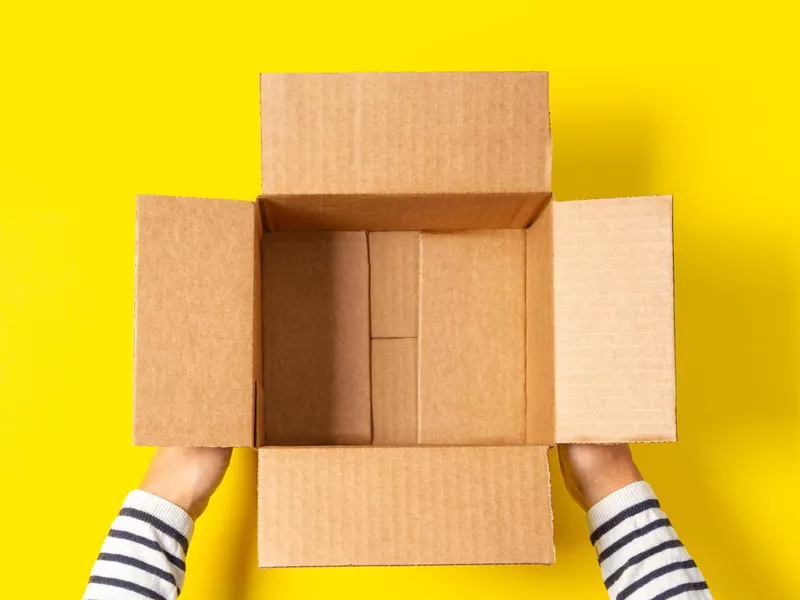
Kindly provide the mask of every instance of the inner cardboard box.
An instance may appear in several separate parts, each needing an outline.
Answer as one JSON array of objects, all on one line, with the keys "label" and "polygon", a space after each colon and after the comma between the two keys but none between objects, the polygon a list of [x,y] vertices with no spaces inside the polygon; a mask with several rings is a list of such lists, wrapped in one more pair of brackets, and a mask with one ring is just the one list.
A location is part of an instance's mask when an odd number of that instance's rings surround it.
[{"label": "inner cardboard box", "polygon": [[550,193],[550,143],[546,73],[350,74],[262,75],[262,194],[257,203],[157,196],[138,197],[134,375],[134,443],[165,446],[254,446],[259,448],[259,565],[266,566],[548,563],[554,562],[547,447],[556,443],[676,440],[672,268],[672,205],[670,197],[554,202]]}]

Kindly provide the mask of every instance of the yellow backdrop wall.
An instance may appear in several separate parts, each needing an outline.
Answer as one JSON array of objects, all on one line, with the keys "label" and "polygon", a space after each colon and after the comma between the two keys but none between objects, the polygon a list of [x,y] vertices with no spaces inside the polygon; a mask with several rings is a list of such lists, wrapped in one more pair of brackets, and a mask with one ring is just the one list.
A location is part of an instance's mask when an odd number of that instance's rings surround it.
[{"label": "yellow backdrop wall", "polygon": [[[550,71],[554,147],[554,189],[559,198],[675,194],[679,444],[635,447],[636,458],[719,599],[798,598],[797,541],[800,240],[797,155],[796,11],[769,2],[713,6],[702,3],[464,1],[211,3],[143,0],[135,2],[6,2],[0,10],[0,466],[0,597],[73,598],[80,596],[99,546],[125,493],[139,482],[151,452],[130,446],[134,199],[136,192],[251,198],[259,192],[259,71],[546,69]],[[236,451],[231,471],[198,528],[189,559],[186,600],[319,598],[600,599],[606,597],[581,514],[567,497],[553,460],[557,565],[550,567],[316,569],[260,572],[256,569],[254,452]]]}]

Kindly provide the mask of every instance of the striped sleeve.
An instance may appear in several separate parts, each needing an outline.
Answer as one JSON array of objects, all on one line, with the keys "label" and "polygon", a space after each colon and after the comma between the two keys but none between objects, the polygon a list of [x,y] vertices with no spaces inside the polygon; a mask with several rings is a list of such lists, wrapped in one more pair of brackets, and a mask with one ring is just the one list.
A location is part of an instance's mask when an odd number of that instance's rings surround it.
[{"label": "striped sleeve", "polygon": [[588,515],[590,538],[597,553],[605,585],[612,600],[708,600],[712,597],[700,571],[682,544],[649,485],[644,480],[629,485],[609,495],[590,509]]},{"label": "striped sleeve", "polygon": [[128,495],[103,544],[97,560],[92,569],[83,600],[128,600],[146,598],[154,600],[174,600],[180,594],[185,575],[185,557],[193,530],[193,520],[182,509],[164,499],[140,490],[135,490]]}]

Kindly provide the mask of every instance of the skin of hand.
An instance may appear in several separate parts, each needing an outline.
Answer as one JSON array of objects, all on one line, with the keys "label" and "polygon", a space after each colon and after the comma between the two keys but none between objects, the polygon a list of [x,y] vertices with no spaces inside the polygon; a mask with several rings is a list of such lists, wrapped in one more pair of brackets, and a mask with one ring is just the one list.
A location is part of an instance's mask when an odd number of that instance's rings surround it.
[{"label": "skin of hand", "polygon": [[194,521],[205,511],[211,496],[221,483],[230,462],[232,450],[228,448],[159,448],[156,452],[142,483],[140,489],[165,499],[185,510]]},{"label": "skin of hand", "polygon": [[633,460],[630,449],[627,444],[606,445],[586,444],[567,444],[558,446],[559,460],[563,478],[568,491],[573,498],[585,511],[613,492],[631,483],[643,480],[641,475]]}]

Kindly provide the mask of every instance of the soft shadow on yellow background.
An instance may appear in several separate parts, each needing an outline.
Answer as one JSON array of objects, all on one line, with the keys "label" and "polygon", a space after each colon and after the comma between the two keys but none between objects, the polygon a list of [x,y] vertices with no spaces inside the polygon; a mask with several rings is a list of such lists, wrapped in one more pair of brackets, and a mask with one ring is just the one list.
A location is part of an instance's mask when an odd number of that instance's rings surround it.
[{"label": "soft shadow on yellow background", "polygon": [[[131,370],[135,192],[250,198],[259,193],[259,71],[426,70],[550,70],[555,190],[559,198],[674,194],[679,415],[680,443],[635,447],[636,458],[719,599],[798,598],[798,440],[800,239],[798,185],[798,131],[794,15],[765,1],[743,9],[692,2],[644,4],[413,1],[400,3],[102,3],[4,4],[0,11],[0,472],[0,597],[78,598],[111,520],[126,492],[138,483],[152,451],[131,446]],[[236,451],[232,470],[195,532],[184,599],[287,598],[597,598],[606,597],[580,512],[568,499],[552,461],[557,560],[554,567],[400,568],[258,571],[256,566],[254,452]]]}]

